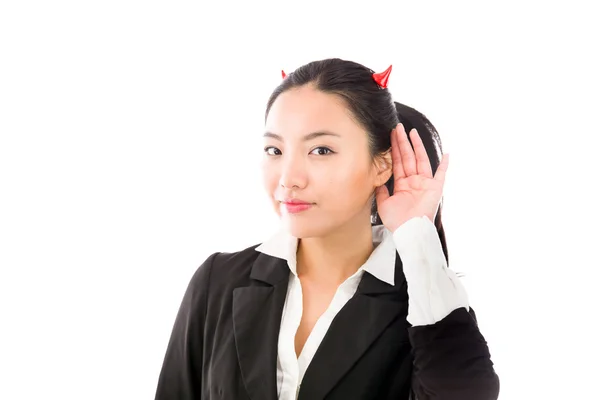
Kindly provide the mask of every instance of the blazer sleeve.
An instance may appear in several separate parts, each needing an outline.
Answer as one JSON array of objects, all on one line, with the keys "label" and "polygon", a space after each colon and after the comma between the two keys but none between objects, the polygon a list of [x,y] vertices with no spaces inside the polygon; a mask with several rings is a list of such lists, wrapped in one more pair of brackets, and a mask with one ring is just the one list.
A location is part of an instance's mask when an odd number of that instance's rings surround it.
[{"label": "blazer sleeve", "polygon": [[452,312],[442,320],[432,325],[409,327],[409,336],[413,349],[414,360],[412,382],[413,399],[418,400],[497,400],[499,393],[499,379],[494,370],[487,344],[478,327],[475,314],[472,308],[468,311],[463,307]]},{"label": "blazer sleeve", "polygon": [[209,282],[211,270],[214,259],[218,253],[214,253],[203,262],[190,280],[174,322],[158,381],[155,400],[188,400],[201,399],[204,334],[204,330]]}]

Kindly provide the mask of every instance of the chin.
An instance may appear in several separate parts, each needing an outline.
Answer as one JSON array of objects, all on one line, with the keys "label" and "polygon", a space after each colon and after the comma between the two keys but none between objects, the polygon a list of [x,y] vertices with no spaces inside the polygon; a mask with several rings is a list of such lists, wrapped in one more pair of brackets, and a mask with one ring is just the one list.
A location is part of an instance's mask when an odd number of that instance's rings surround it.
[{"label": "chin", "polygon": [[297,238],[302,239],[314,237],[320,237],[325,235],[330,230],[322,224],[316,224],[315,222],[308,219],[302,221],[301,218],[296,218],[295,216],[283,215],[281,218],[282,225],[287,232],[293,236]]}]

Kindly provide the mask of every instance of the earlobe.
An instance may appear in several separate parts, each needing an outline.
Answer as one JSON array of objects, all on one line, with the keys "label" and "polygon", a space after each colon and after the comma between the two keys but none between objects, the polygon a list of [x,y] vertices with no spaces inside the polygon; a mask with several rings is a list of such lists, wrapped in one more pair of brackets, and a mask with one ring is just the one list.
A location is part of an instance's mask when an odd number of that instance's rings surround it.
[{"label": "earlobe", "polygon": [[376,162],[373,164],[376,169],[376,179],[375,186],[377,187],[385,184],[391,178],[392,174],[392,162],[391,151],[388,151],[379,155],[377,158]]}]

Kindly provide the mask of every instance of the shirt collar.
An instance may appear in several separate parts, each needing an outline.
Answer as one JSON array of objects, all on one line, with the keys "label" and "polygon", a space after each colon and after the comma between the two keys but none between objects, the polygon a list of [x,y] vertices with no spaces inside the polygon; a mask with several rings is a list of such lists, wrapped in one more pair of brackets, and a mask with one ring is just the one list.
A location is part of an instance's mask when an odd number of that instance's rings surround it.
[{"label": "shirt collar", "polygon": [[[359,269],[368,272],[378,279],[391,285],[394,286],[395,274],[396,248],[392,233],[382,225],[372,226],[373,243],[376,247],[367,260]],[[264,242],[255,250],[277,258],[286,260],[291,271],[296,276],[296,255],[298,239],[292,236],[284,229],[280,228],[268,241]]]}]

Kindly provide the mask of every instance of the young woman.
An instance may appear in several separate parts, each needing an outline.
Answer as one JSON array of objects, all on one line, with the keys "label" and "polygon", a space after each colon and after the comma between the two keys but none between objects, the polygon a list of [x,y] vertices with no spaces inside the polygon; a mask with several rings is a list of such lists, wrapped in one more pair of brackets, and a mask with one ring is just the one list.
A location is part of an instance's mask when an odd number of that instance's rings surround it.
[{"label": "young woman", "polygon": [[448,267],[448,255],[441,218],[442,189],[449,160],[447,155],[442,156],[438,134],[428,119],[412,108],[393,102],[386,83],[392,67],[379,75],[358,63],[337,59],[329,59],[306,64],[284,78],[267,103],[264,140],[264,184],[282,224],[280,231],[268,241],[234,253],[214,252],[199,268],[189,284],[175,322],[158,383],[156,399],[307,400],[332,399],[459,399],[464,400],[497,399],[500,382],[493,368],[487,344],[479,329],[462,284]]}]

